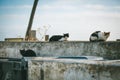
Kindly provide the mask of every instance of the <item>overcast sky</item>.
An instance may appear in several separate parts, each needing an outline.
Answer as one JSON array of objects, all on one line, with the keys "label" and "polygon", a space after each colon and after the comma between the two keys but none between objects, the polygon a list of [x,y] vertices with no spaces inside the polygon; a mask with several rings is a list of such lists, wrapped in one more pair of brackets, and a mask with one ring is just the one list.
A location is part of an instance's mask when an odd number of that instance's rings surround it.
[{"label": "overcast sky", "polygon": [[[89,37],[92,32],[100,30],[101,31],[106,31],[106,32],[110,31],[112,33],[111,34],[108,40],[115,40],[119,38],[120,40],[120,0],[39,0],[35,15],[32,27],[33,30],[37,30],[37,37],[40,41],[42,35],[39,33],[44,34],[45,30],[44,26],[49,27],[49,28],[46,34],[48,34],[51,36],[57,34],[61,35],[64,33],[69,33],[70,37],[69,40],[84,40],[88,41],[89,39]],[[3,42],[4,38],[8,38],[25,37],[25,35],[28,24],[31,11],[34,1],[35,0],[0,0],[0,41],[2,40]]]}]

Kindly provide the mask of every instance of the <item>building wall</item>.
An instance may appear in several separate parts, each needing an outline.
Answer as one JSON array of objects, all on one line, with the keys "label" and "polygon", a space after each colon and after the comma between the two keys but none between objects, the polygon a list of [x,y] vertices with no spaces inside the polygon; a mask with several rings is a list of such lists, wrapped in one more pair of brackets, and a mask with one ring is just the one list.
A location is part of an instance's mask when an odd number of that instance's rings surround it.
[{"label": "building wall", "polygon": [[83,60],[75,60],[61,59],[63,60],[49,59],[49,61],[46,57],[46,59],[42,59],[35,61],[37,60],[28,61],[28,75],[29,73],[28,78],[30,80],[120,80],[120,63],[119,59],[118,61],[99,61]]},{"label": "building wall", "polygon": [[7,57],[16,58],[20,58],[22,57],[19,50],[26,49],[26,50],[30,49],[34,51],[37,55],[37,56],[44,57],[49,57],[70,56],[74,57],[77,56],[99,56],[109,59],[120,59],[120,43],[119,41],[109,42],[89,42],[73,41],[69,41],[67,42],[0,42],[0,57]]},{"label": "building wall", "polygon": [[120,60],[93,60],[71,59],[62,59],[47,57],[33,57],[31,58],[22,58],[22,60],[18,60],[6,59],[0,59],[0,80],[120,80]]},{"label": "building wall", "polygon": [[[120,42],[88,42],[74,41],[70,41],[68,42],[0,42],[0,57],[19,58],[21,58],[22,57],[19,50],[24,49],[30,49],[34,51],[37,55],[41,57],[26,58],[24,59],[28,62],[27,67],[28,68],[26,73],[28,80],[120,80],[120,60],[101,60],[103,61],[95,60],[86,60],[66,59],[60,58],[62,59],[56,58],[50,58],[52,57],[56,57],[63,56],[61,57],[67,56],[65,57],[70,56],[74,57],[77,56],[100,56],[109,59],[120,59]],[[14,74],[17,74],[18,78],[22,76],[22,72],[17,70],[13,70],[12,66],[13,67],[18,68],[18,61],[10,61],[4,62],[1,58],[0,67],[0,71],[3,72],[1,75],[6,72],[4,79],[1,80],[11,79],[14,78]],[[7,77],[7,75],[11,75],[13,77]],[[16,65],[12,63],[15,62],[16,62]]]}]

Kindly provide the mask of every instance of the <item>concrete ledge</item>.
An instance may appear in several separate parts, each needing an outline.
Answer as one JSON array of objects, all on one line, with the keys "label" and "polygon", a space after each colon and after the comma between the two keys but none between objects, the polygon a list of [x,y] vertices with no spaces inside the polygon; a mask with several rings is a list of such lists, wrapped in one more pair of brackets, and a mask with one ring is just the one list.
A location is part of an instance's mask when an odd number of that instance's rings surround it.
[{"label": "concrete ledge", "polygon": [[62,59],[46,58],[37,58],[29,60],[28,61],[28,75],[29,73],[28,78],[30,80],[120,80],[120,72],[119,74],[120,70],[120,60],[115,60],[103,61],[87,60],[80,60],[66,59]]},{"label": "concrete ledge", "polygon": [[70,41],[66,42],[0,42],[0,57],[4,57],[17,58],[21,58],[22,56],[20,54],[19,50],[22,49],[30,49],[34,51],[35,53],[36,51],[37,56],[44,57],[57,57],[62,56],[62,57],[66,56],[70,56],[74,57],[79,56],[98,56],[103,57],[109,59],[120,59],[120,42],[118,41],[101,42],[97,42],[81,41]]}]

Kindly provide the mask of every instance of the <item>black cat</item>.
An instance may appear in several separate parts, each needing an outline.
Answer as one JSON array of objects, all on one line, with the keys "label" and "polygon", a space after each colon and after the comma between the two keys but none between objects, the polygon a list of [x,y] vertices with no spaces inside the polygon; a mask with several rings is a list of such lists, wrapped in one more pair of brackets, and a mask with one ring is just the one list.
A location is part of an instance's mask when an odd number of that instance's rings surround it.
[{"label": "black cat", "polygon": [[29,50],[22,49],[24,50],[20,50],[20,54],[24,57],[36,57],[36,53],[32,50],[28,49]]},{"label": "black cat", "polygon": [[66,34],[60,35],[54,35],[48,40],[51,41],[67,41],[67,39],[69,36],[69,34],[67,32]]}]

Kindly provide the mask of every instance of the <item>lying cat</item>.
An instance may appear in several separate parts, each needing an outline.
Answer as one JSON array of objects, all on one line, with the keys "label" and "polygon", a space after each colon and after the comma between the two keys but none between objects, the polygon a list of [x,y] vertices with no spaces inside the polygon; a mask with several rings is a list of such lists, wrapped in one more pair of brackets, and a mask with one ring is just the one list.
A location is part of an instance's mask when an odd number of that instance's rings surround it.
[{"label": "lying cat", "polygon": [[48,40],[51,41],[67,41],[67,39],[69,36],[69,34],[67,32],[66,34],[60,35],[54,35]]},{"label": "lying cat", "polygon": [[106,41],[110,35],[110,32],[105,32],[97,31],[93,33],[92,33],[89,39],[91,42],[98,41]]},{"label": "lying cat", "polygon": [[36,54],[33,50],[27,49],[29,50],[22,49],[24,50],[20,50],[20,54],[24,57],[35,57],[36,55]]}]

